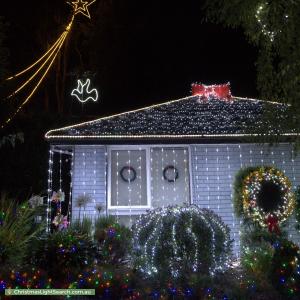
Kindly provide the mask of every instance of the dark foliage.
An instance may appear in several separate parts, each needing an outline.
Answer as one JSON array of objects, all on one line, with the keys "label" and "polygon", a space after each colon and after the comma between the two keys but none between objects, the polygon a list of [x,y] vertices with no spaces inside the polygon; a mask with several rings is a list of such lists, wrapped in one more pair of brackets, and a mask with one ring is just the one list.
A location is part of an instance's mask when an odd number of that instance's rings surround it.
[{"label": "dark foliage", "polygon": [[270,273],[271,281],[275,289],[279,291],[286,299],[295,299],[295,300],[300,298],[300,252],[299,247],[292,242],[285,239],[282,239],[275,243],[274,244],[275,252],[272,261],[271,271]]},{"label": "dark foliage", "polygon": [[[295,118],[287,118],[284,125],[293,124],[299,124],[299,111],[300,79],[299,75],[300,55],[300,5],[299,1],[288,0],[284,0],[263,2],[259,0],[246,1],[240,0],[206,0],[205,7],[208,19],[232,28],[241,28],[250,42],[258,48],[257,69],[257,84],[262,96],[268,99],[275,99],[285,103],[289,103],[293,105],[291,112]],[[276,124],[271,113],[268,117]]]},{"label": "dark foliage", "polygon": [[130,229],[118,223],[115,217],[111,216],[107,217],[101,217],[96,220],[95,225],[95,229],[94,238],[97,245],[99,262],[105,265],[110,265],[119,266],[125,263],[129,258],[132,248],[132,234]]},{"label": "dark foliage", "polygon": [[38,235],[43,230],[43,225],[35,223],[35,219],[38,213],[37,209],[30,208],[27,203],[19,204],[14,200],[2,195],[0,199],[0,270],[0,274],[3,272],[7,272],[12,268],[19,268],[26,265],[26,259],[28,255],[31,244],[36,240]]},{"label": "dark foliage", "polygon": [[51,234],[40,237],[39,242],[34,247],[32,254],[32,264],[47,272],[50,277],[58,280],[63,278],[66,279],[73,274],[77,274],[86,267],[91,265],[94,263],[95,255],[95,245],[90,235],[85,234],[69,228],[68,230],[56,232]]}]

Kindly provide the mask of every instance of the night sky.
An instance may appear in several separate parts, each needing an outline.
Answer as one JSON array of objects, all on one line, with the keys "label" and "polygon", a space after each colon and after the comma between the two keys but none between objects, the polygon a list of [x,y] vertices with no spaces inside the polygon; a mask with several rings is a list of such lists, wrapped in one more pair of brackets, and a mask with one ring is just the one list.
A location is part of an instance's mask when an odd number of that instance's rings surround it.
[{"label": "night sky", "polygon": [[[95,74],[93,78],[93,86],[99,89],[101,97],[99,104],[91,104],[93,115],[100,116],[123,111],[190,95],[190,85],[194,82],[210,84],[231,82],[233,96],[257,97],[255,65],[257,50],[249,44],[240,30],[224,29],[222,26],[204,22],[205,15],[202,9],[203,1],[197,0],[182,1],[178,3],[172,1],[98,0],[91,8],[92,21],[78,16],[68,44],[68,75],[65,96],[68,100],[67,105],[76,105],[69,92],[76,86],[76,79],[84,71],[88,70]],[[10,24],[8,32],[7,44],[10,50],[10,72],[18,71],[32,62],[46,50],[45,45],[50,45],[61,33],[71,14],[71,7],[62,0],[29,0],[25,1],[6,1],[0,12]],[[53,69],[38,93],[25,109],[44,109],[38,103],[40,98],[43,98],[45,89],[51,90],[51,102],[55,102],[55,94],[52,90],[55,75]]]}]

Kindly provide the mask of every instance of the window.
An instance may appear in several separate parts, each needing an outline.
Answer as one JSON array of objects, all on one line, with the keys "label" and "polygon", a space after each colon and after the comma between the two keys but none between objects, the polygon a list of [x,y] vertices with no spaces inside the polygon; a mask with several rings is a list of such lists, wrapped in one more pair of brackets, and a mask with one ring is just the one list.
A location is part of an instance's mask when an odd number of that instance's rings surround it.
[{"label": "window", "polygon": [[167,147],[163,148],[151,148],[151,185],[152,207],[158,207],[172,205],[180,205],[190,202],[189,172],[188,153],[188,149],[184,148],[174,148]]},{"label": "window", "polygon": [[110,188],[111,194],[108,208],[115,209],[121,208],[125,209],[149,207],[147,192],[147,180],[146,157],[146,149],[134,150],[116,150],[111,150],[111,159]]},{"label": "window", "polygon": [[[162,147],[147,146],[139,147],[137,146],[112,146],[110,150],[110,156],[108,208],[112,214],[117,214],[121,216],[136,215],[144,213],[147,208],[171,205],[180,205],[190,202],[189,156],[189,152],[187,147],[170,147],[166,146]],[[128,147],[128,150],[123,149]]]}]

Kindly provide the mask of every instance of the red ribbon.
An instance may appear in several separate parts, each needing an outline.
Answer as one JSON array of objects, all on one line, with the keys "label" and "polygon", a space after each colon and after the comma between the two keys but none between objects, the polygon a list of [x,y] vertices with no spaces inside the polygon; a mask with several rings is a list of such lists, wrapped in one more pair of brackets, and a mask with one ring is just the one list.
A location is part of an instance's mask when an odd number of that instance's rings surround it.
[{"label": "red ribbon", "polygon": [[268,227],[268,229],[270,233],[274,233],[278,235],[280,235],[280,230],[278,222],[278,218],[275,215],[271,214],[266,218],[266,223]]},{"label": "red ribbon", "polygon": [[231,95],[230,84],[228,83],[229,84],[217,85],[212,85],[208,86],[201,84],[192,84],[192,95],[198,95],[203,97],[207,99],[207,98],[212,97],[217,98],[223,100],[231,100]]}]

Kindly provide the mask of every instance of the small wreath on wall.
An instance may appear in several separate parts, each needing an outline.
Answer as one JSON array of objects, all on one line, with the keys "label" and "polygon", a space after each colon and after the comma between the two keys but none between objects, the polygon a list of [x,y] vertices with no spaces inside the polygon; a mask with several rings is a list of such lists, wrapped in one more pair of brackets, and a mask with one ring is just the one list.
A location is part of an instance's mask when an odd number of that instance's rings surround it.
[{"label": "small wreath on wall", "polygon": [[125,166],[121,169],[120,174],[120,175],[123,181],[129,183],[135,181],[136,177],[136,171],[133,167],[129,166]]},{"label": "small wreath on wall", "polygon": [[294,194],[292,191],[291,183],[287,176],[285,176],[283,172],[273,167],[259,167],[255,168],[251,168],[249,173],[244,173],[241,189],[241,197],[234,200],[243,201],[239,204],[242,208],[242,213],[248,218],[258,223],[263,227],[268,227],[270,232],[276,231],[279,232],[278,224],[286,220],[293,212],[295,204],[295,199]]},{"label": "small wreath on wall", "polygon": [[179,173],[177,168],[172,165],[168,165],[170,166],[165,167],[163,171],[163,175],[164,179],[168,181],[169,182],[174,182],[172,183],[176,182],[176,181],[179,177]]}]

